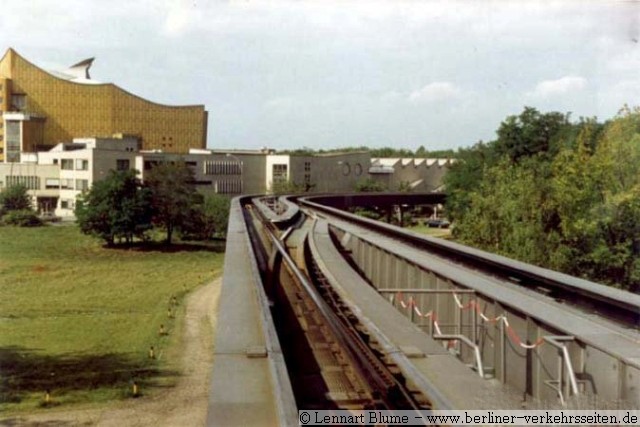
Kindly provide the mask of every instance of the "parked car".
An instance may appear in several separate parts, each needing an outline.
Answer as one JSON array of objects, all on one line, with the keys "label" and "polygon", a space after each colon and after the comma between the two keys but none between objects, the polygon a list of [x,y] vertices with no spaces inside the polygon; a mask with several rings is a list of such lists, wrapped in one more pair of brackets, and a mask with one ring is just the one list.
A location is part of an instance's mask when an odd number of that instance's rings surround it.
[{"label": "parked car", "polygon": [[444,219],[429,219],[426,223],[428,227],[433,228],[447,228],[450,226],[450,222],[448,220]]}]

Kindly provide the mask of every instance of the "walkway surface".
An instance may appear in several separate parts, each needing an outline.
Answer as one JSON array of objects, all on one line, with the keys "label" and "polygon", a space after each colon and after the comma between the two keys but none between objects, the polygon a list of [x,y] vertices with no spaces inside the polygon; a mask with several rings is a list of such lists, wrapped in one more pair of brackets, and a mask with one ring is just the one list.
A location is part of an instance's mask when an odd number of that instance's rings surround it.
[{"label": "walkway surface", "polygon": [[187,298],[187,302],[181,356],[182,374],[177,381],[176,386],[148,397],[115,403],[105,408],[49,412],[0,420],[2,426],[50,427],[57,426],[90,426],[119,427],[123,426],[142,427],[204,426],[206,420],[213,351],[214,334],[216,323],[217,305],[220,293],[222,279],[220,278],[198,289]]}]

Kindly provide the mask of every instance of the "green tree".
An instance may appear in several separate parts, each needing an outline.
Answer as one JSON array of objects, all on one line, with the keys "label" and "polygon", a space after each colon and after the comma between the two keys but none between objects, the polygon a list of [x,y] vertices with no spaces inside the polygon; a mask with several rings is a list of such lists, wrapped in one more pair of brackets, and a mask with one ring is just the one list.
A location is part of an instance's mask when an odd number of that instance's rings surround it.
[{"label": "green tree", "polygon": [[[578,124],[562,128],[550,138],[529,138],[532,143],[527,150],[502,151],[495,142],[463,152],[462,160],[455,165],[446,177],[448,196],[447,209],[456,222],[455,233],[463,242],[528,262],[640,293],[640,109],[627,109],[614,119],[603,125],[592,119],[582,119]],[[527,110],[529,122],[544,115]]]},{"label": "green tree", "polygon": [[18,226],[23,227],[30,227],[39,226],[43,225],[43,222],[33,210],[13,210],[8,212],[3,216],[1,218],[0,223],[8,225]]},{"label": "green tree", "polygon": [[180,162],[159,164],[149,171],[145,179],[145,183],[151,191],[151,196],[154,214],[154,222],[162,226],[166,232],[166,243],[171,245],[174,232],[188,222],[193,220],[193,216],[198,214],[196,206],[202,204],[202,197],[196,190],[193,184],[194,179],[192,170],[185,164]]},{"label": "green tree", "polygon": [[298,184],[294,182],[287,180],[282,180],[271,183],[271,189],[270,193],[275,195],[294,194],[304,193],[309,191],[316,185],[310,184],[311,185]]},{"label": "green tree", "polygon": [[5,188],[0,194],[0,216],[1,216],[11,211],[28,211],[33,209],[30,196],[28,194],[28,189],[23,185],[17,184],[19,185],[11,185]]},{"label": "green tree", "polygon": [[493,146],[480,141],[472,147],[465,149],[460,149],[455,157],[459,160],[452,164],[444,178],[444,182],[447,194],[447,207],[448,215],[450,220],[456,220],[463,217],[470,207],[470,195],[481,185],[484,175],[487,170],[498,162],[498,158]]},{"label": "green tree", "polygon": [[541,265],[547,262],[547,251],[556,244],[557,236],[551,231],[545,232],[546,217],[550,216],[549,211],[554,209],[548,203],[548,189],[544,180],[545,173],[544,166],[534,159],[528,160],[526,167],[513,164],[506,158],[488,170],[482,183],[469,197],[469,208],[456,224],[455,233],[464,242],[492,251]]},{"label": "green tree", "polygon": [[226,235],[230,210],[230,198],[220,195],[211,195],[204,198],[203,211],[205,222],[210,230],[217,235]]},{"label": "green tree", "polygon": [[398,185],[398,187],[397,191],[400,192],[410,192],[412,191],[411,182],[407,181],[400,181]]},{"label": "green tree", "polygon": [[517,161],[522,158],[542,153],[550,153],[552,157],[559,149],[562,136],[570,132],[572,127],[569,118],[569,114],[563,114],[558,112],[542,113],[531,107],[525,107],[524,111],[518,116],[510,116],[502,122],[497,131],[498,138],[495,143],[495,148],[499,156],[507,155],[513,161]]},{"label": "green tree", "polygon": [[181,227],[181,236],[186,239],[203,240],[209,240],[217,236],[225,236],[227,228],[230,208],[230,199],[226,196],[215,194],[205,196],[204,201],[201,205],[197,205],[193,208],[195,211]]},{"label": "green tree", "polygon": [[[555,259],[563,261],[559,268],[566,272],[628,289],[635,292],[640,291],[639,263],[640,255],[640,184],[640,111],[627,109],[603,127],[586,123],[579,134],[576,149],[563,151],[555,158],[554,195],[558,208],[563,244]],[[594,151],[594,134],[597,141]]]},{"label": "green tree", "polygon": [[360,180],[356,183],[356,188],[354,189],[358,192],[382,192],[388,190],[385,184],[370,177],[367,178]]},{"label": "green tree", "polygon": [[389,147],[382,147],[380,148],[374,148],[370,149],[371,157],[377,158],[378,157],[396,157],[403,158],[414,157],[414,153],[408,149],[401,149]]},{"label": "green tree", "polygon": [[416,152],[416,157],[442,158],[457,158],[457,151],[452,149],[445,149],[443,150],[439,150],[429,151],[427,152],[423,155]]},{"label": "green tree", "polygon": [[134,237],[144,239],[145,232],[152,228],[151,220],[152,215],[150,191],[143,187],[136,175],[137,171],[111,171],[106,179],[94,182],[91,188],[80,196],[76,205],[75,213],[80,230],[84,233],[102,238],[109,245],[113,245],[117,239],[123,239],[128,243],[132,242]]}]

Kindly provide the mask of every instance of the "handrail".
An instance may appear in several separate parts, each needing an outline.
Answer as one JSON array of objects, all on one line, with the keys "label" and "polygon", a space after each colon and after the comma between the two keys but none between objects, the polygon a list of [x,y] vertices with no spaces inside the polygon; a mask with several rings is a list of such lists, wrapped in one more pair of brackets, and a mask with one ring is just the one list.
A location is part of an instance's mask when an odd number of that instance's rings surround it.
[{"label": "handrail", "polygon": [[478,345],[474,343],[467,337],[463,335],[459,334],[436,334],[431,337],[437,340],[458,341],[462,342],[466,344],[473,349],[476,361],[477,371],[480,377],[484,379],[484,370],[481,356],[480,351]]},{"label": "handrail", "polygon": [[[573,341],[575,338],[571,336],[546,336],[542,338],[550,344],[560,350],[562,358],[564,362],[573,394],[576,395],[580,394],[579,391],[576,377],[568,350],[564,342]],[[558,393],[563,404],[565,403],[562,391],[562,372],[560,371],[558,380]]]}]

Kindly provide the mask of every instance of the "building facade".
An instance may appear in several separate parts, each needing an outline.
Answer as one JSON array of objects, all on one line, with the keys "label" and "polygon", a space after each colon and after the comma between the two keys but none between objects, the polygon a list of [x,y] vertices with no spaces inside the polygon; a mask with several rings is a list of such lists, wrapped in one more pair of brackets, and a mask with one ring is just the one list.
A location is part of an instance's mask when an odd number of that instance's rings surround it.
[{"label": "building facade", "polygon": [[203,194],[237,195],[243,193],[243,162],[223,154],[212,153],[208,150],[193,150],[187,154],[164,153],[157,150],[141,150],[138,138],[125,136],[120,138],[76,138],[73,142],[61,143],[47,151],[22,155],[22,163],[5,162],[0,164],[0,191],[9,186],[19,184],[26,186],[31,197],[33,205],[39,213],[52,213],[61,217],[73,217],[77,199],[96,182],[106,178],[111,171],[137,170],[140,178],[144,181],[145,174],[157,164],[169,162],[183,162],[193,171],[193,185]]},{"label": "building facade", "polygon": [[367,178],[371,157],[369,152],[346,152],[342,153],[329,153],[310,156],[290,156],[290,178],[295,187],[308,192],[318,192],[322,193],[337,192],[349,192],[355,190],[358,182]]},{"label": "building facade", "polygon": [[206,148],[206,140],[208,115],[203,105],[181,106],[171,106],[158,104],[132,94],[111,83],[103,84],[91,79],[89,72],[93,59],[86,60],[74,65],[64,72],[47,72],[29,62],[12,49],[8,49],[0,61],[0,111],[3,117],[0,123],[0,161],[11,162],[20,162],[20,152],[33,152],[46,150],[61,142],[68,141],[78,137],[109,137],[115,134],[128,134],[137,136],[143,149],[159,149],[171,153],[187,153],[190,148]]},{"label": "building facade", "polygon": [[63,72],[45,71],[26,60],[12,49],[8,49],[0,61],[0,188],[17,184],[26,185],[38,212],[52,212],[61,217],[71,217],[78,197],[95,182],[105,178],[113,170],[138,170],[143,181],[145,175],[154,165],[165,162],[184,162],[193,172],[195,186],[200,192],[230,195],[302,192],[328,193],[355,191],[359,182],[372,178],[383,183],[387,190],[437,191],[441,186],[443,176],[451,162],[447,159],[372,159],[369,152],[352,152],[305,155],[278,154],[269,149],[251,150],[206,150],[207,114],[203,105],[171,106],[157,104],[134,95],[113,84],[103,84],[92,79],[89,73],[93,58],[79,62]]},{"label": "building facade", "polygon": [[406,158],[372,158],[369,170],[370,176],[375,180],[383,184],[386,189],[393,191],[404,190],[402,191],[428,192],[441,191],[443,186],[443,179],[450,166],[455,162],[455,159]]},{"label": "building facade", "polygon": [[369,152],[352,152],[305,156],[276,154],[273,150],[220,150],[192,149],[186,154],[166,153],[161,150],[142,150],[139,138],[123,135],[116,138],[76,138],[71,142],[61,143],[49,150],[35,153],[21,153],[21,163],[8,162],[0,163],[0,192],[5,187],[17,184],[26,186],[38,211],[55,213],[59,217],[72,217],[77,199],[97,181],[104,179],[111,171],[138,170],[140,178],[144,181],[146,173],[159,164],[169,162],[182,162],[193,171],[193,184],[200,193],[229,195],[305,192],[312,193],[353,192],[361,181],[372,179],[382,182],[387,190],[396,191],[400,189],[421,192],[438,191],[442,186],[442,178],[452,161],[448,159],[371,159]]},{"label": "building facade", "polygon": [[370,152],[352,152],[303,155],[278,154],[273,150],[264,148],[260,150],[211,150],[211,152],[225,155],[241,161],[243,167],[242,174],[244,194],[262,194],[285,191],[292,192],[296,191],[321,193],[354,191],[357,182],[368,177],[368,170],[371,160]]}]

